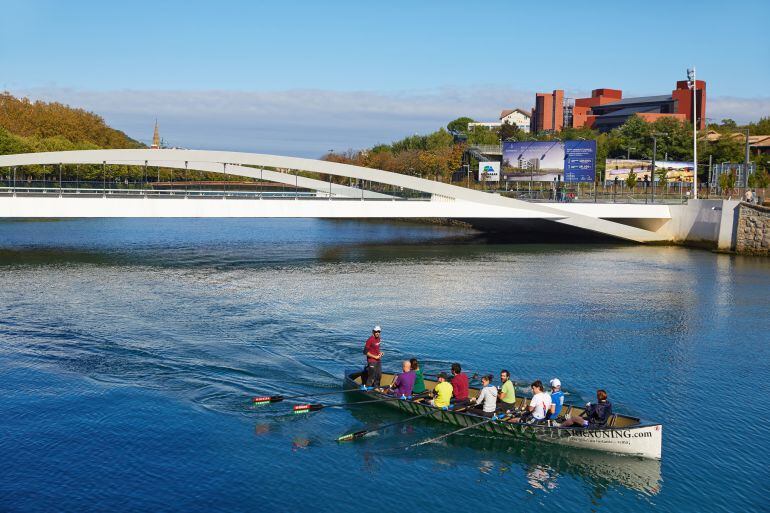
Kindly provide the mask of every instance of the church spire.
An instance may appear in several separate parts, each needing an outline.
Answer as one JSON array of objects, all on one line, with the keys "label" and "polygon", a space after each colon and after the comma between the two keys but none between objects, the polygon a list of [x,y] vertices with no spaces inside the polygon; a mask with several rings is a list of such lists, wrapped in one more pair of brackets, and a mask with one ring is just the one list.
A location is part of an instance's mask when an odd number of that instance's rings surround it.
[{"label": "church spire", "polygon": [[159,149],[160,147],[160,140],[158,124],[157,119],[155,121],[153,140],[151,147],[153,149]]}]

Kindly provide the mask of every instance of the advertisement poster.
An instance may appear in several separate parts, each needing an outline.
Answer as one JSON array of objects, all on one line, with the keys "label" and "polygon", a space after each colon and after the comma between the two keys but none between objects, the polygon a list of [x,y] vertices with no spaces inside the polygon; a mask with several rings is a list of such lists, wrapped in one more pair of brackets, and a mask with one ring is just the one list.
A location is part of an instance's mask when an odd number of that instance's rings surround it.
[{"label": "advertisement poster", "polygon": [[574,182],[593,181],[595,176],[596,146],[596,141],[505,141],[503,147],[501,177],[507,181],[563,181]]},{"label": "advertisement poster", "polygon": [[500,163],[495,161],[489,161],[487,162],[479,162],[478,179],[479,181],[483,181],[490,182],[490,181],[497,182],[500,180]]},{"label": "advertisement poster", "polygon": [[564,182],[593,182],[595,178],[596,148],[596,140],[582,140],[580,141],[565,141],[564,150],[565,154],[564,163]]},{"label": "advertisement poster", "polygon": [[[644,182],[645,175],[649,181],[651,178],[652,168],[651,161],[647,160],[623,159],[607,159],[605,170],[605,182],[610,183],[614,182],[616,178],[620,181],[626,180],[632,170],[636,173],[638,181]],[[666,182],[680,182],[691,183],[693,180],[693,162],[665,161],[656,161],[656,170],[655,183],[660,182],[660,176],[661,170],[666,170]]]}]

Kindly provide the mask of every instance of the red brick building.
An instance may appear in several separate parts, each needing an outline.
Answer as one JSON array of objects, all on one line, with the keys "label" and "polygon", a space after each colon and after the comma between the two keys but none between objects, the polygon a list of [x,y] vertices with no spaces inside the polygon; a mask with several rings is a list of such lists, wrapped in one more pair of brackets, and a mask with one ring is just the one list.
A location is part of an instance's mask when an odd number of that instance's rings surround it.
[{"label": "red brick building", "polygon": [[545,131],[558,131],[562,129],[564,121],[564,90],[554,90],[553,93],[536,93],[535,107],[532,113],[530,131],[534,133]]},{"label": "red brick building", "polygon": [[[671,94],[665,95],[631,98],[623,98],[621,90],[604,88],[592,90],[591,97],[575,99],[574,105],[569,105],[565,114],[563,90],[556,90],[551,93],[537,93],[531,120],[531,130],[535,132],[546,131],[558,131],[565,125],[575,127],[589,127],[605,132],[622,125],[633,115],[639,115],[642,119],[652,122],[665,116],[693,122],[692,94],[687,81],[678,81]],[[696,84],[697,118],[698,129],[705,129],[706,115],[706,83],[699,80]]]}]

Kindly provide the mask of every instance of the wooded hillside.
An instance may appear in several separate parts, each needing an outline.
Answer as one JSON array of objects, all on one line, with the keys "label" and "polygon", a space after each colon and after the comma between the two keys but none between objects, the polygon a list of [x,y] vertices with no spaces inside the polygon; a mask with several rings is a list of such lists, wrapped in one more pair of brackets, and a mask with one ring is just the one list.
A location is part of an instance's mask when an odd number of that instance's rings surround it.
[{"label": "wooded hillside", "polygon": [[0,94],[0,154],[66,150],[108,148],[141,148],[142,144],[130,138],[124,133],[108,126],[100,116],[90,112],[55,102],[30,101],[26,98],[17,98],[6,91]]}]

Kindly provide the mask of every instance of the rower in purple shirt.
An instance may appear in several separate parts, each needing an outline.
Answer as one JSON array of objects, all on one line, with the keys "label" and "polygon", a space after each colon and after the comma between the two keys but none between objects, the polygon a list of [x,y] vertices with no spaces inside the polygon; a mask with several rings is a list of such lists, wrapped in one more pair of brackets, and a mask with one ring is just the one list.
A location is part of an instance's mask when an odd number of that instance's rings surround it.
[{"label": "rower in purple shirt", "polygon": [[411,396],[416,377],[415,373],[411,368],[411,364],[409,360],[405,360],[402,364],[402,368],[403,372],[397,375],[389,388],[388,393],[400,396]]}]

